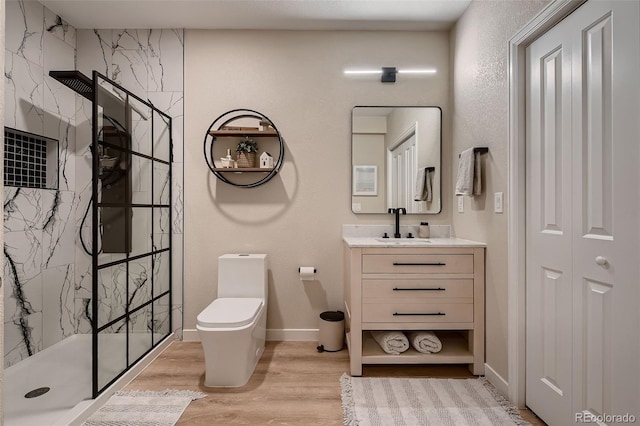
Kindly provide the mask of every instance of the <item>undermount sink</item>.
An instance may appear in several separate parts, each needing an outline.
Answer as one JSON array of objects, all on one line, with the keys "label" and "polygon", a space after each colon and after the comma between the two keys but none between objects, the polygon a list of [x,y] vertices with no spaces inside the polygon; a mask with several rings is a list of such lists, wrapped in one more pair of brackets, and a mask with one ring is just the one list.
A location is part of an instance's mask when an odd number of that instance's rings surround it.
[{"label": "undermount sink", "polygon": [[376,238],[376,241],[383,243],[390,244],[405,245],[409,244],[416,245],[421,245],[430,243],[429,239],[421,238]]}]

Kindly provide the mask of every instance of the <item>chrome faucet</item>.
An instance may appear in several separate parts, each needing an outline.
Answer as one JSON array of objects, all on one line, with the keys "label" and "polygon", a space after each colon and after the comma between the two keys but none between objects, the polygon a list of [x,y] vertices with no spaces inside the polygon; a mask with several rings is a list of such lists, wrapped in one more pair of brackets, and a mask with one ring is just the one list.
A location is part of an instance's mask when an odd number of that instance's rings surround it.
[{"label": "chrome faucet", "polygon": [[387,213],[394,214],[395,214],[395,229],[394,238],[401,238],[400,229],[400,215],[401,213],[405,215],[406,215],[406,209],[404,208],[389,208]]}]

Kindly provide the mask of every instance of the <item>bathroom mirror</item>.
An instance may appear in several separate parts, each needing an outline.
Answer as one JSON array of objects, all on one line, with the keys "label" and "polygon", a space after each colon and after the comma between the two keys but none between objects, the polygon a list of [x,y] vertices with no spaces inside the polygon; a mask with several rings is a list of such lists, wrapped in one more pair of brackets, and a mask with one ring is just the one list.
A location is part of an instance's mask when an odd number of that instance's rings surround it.
[{"label": "bathroom mirror", "polygon": [[404,207],[408,214],[436,214],[441,212],[441,131],[442,113],[440,107],[430,106],[393,107],[385,106],[355,106],[352,111],[352,212],[357,213],[387,213],[389,208]]}]

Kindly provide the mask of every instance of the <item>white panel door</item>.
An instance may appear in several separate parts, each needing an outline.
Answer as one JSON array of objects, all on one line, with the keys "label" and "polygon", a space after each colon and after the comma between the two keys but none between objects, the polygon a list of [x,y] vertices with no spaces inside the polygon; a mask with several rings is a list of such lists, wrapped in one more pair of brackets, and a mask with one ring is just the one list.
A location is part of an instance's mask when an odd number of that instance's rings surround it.
[{"label": "white panel door", "polygon": [[571,130],[571,78],[571,34],[570,30],[561,26],[555,26],[527,49],[527,181],[526,250],[528,254],[526,268],[527,287],[526,296],[527,303],[526,318],[527,327],[526,342],[527,353],[526,386],[527,404],[549,424],[571,416],[572,362],[572,276],[573,272],[571,216],[571,173],[572,153]]},{"label": "white panel door", "polygon": [[640,92],[637,80],[640,75],[640,9],[638,1],[618,2],[589,1],[528,47],[527,99],[527,367],[526,404],[550,425],[579,424],[600,415],[607,425],[617,416],[632,415],[640,421],[640,266],[639,169],[640,165]]},{"label": "white panel door", "polygon": [[640,205],[638,188],[640,184],[640,105],[640,91],[638,81],[640,77],[640,5],[638,1],[591,1],[571,15],[579,24],[574,38],[573,99],[573,182],[574,332],[574,381],[573,412],[588,416],[635,414],[636,421],[640,421],[640,290]]},{"label": "white panel door", "polygon": [[416,184],[417,164],[417,151],[415,134],[413,134],[390,151],[391,161],[391,193],[389,199],[391,204],[387,207],[402,207],[406,208],[408,214],[417,212],[417,203],[413,201],[413,192]]}]

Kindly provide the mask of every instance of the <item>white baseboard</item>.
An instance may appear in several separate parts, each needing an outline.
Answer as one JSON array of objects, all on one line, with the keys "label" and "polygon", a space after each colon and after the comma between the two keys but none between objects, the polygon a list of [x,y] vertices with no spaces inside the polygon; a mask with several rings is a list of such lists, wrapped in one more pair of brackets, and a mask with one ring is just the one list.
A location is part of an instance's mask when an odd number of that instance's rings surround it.
[{"label": "white baseboard", "polygon": [[183,329],[183,333],[182,340],[186,342],[199,342],[200,340],[198,332],[196,329]]},{"label": "white baseboard", "polygon": [[509,391],[509,383],[500,376],[495,370],[485,363],[485,376],[490,383],[504,396],[508,399]]},{"label": "white baseboard", "polygon": [[266,340],[271,341],[317,341],[319,329],[267,329],[266,336]]},{"label": "white baseboard", "polygon": [[[266,340],[271,341],[318,341],[318,329],[267,329],[266,334]],[[200,340],[197,329],[183,329],[183,341],[188,342],[199,342]]]}]

